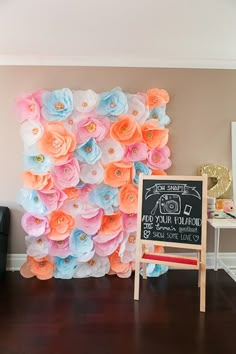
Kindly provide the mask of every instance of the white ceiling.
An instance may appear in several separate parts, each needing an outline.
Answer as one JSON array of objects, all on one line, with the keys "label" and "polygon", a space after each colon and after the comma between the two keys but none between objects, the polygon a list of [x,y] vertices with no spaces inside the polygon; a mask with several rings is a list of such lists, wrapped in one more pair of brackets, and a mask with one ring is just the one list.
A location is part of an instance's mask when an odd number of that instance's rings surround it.
[{"label": "white ceiling", "polygon": [[236,69],[236,0],[0,0],[0,65],[71,65],[116,66],[169,67],[227,68]]}]

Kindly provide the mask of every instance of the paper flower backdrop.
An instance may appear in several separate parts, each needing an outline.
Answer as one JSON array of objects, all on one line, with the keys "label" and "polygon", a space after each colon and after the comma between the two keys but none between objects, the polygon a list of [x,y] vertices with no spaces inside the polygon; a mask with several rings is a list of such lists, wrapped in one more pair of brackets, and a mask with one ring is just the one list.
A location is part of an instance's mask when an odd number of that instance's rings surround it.
[{"label": "paper flower backdrop", "polygon": [[[22,219],[22,227],[26,233],[27,259],[21,269],[21,274],[27,278],[35,276],[43,280],[53,277],[65,279],[87,277],[100,277],[106,274],[116,274],[122,278],[129,277],[134,269],[137,219],[138,183],[140,173],[160,175],[166,175],[165,170],[171,166],[170,151],[167,145],[169,130],[165,127],[171,122],[166,112],[166,105],[169,101],[169,95],[165,90],[154,88],[145,93],[129,94],[118,88],[99,94],[91,90],[80,90],[72,92],[68,87],[50,92],[43,90],[19,96],[16,102],[16,112],[24,147],[24,171],[22,175],[24,186],[19,193],[18,201],[26,211]],[[156,276],[167,270],[152,265],[148,272],[148,276]]]}]

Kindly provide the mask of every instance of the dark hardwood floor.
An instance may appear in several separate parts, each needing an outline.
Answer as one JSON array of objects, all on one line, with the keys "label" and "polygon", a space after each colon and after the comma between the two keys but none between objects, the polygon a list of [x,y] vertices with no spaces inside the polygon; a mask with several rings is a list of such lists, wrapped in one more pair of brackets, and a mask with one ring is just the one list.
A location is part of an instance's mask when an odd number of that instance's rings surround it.
[{"label": "dark hardwood floor", "polygon": [[139,302],[133,301],[133,279],[121,279],[111,276],[98,279],[91,278],[85,279],[39,281],[35,278],[31,279],[23,279],[18,272],[8,272],[5,280],[0,282],[0,354],[117,354],[146,354],[150,353],[167,354],[236,354],[236,283],[223,271],[216,272],[212,271],[207,271],[207,313],[202,315],[199,311],[199,297],[197,285],[197,273],[190,271],[171,271],[160,277],[141,281],[141,296]]}]

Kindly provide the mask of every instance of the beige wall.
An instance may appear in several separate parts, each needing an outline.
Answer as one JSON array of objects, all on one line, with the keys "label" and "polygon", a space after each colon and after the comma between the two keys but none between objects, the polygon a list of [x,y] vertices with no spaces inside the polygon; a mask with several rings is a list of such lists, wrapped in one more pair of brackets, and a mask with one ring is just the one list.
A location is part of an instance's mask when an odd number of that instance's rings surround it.
[{"label": "beige wall", "polygon": [[[171,149],[173,165],[169,170],[169,174],[196,174],[200,165],[208,163],[216,163],[231,167],[230,122],[236,120],[236,70],[156,69],[130,68],[60,67],[0,67],[0,164],[1,168],[0,179],[0,204],[9,206],[11,210],[12,220],[10,238],[10,253],[25,253],[24,235],[19,222],[24,211],[15,202],[17,192],[22,185],[21,179],[23,147],[19,135],[19,126],[15,120],[13,107],[15,97],[22,92],[29,92],[39,88],[44,88],[50,90],[65,87],[73,89],[86,89],[91,88],[98,92],[109,90],[116,86],[122,87],[124,91],[130,92],[145,91],[149,88],[154,87],[165,88],[170,94],[171,98],[167,111],[172,120],[170,127],[170,140],[169,145]],[[236,236],[233,231],[223,232],[221,251],[236,252]],[[209,232],[208,243],[208,250],[212,252],[212,232]]]}]

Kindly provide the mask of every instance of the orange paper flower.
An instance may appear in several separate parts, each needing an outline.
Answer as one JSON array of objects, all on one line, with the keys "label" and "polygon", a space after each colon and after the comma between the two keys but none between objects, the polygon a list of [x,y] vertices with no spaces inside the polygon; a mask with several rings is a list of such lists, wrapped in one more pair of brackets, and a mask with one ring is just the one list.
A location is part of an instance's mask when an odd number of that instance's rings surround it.
[{"label": "orange paper flower", "polygon": [[167,144],[168,140],[168,134],[169,130],[164,128],[159,128],[158,125],[157,120],[151,119],[153,120],[149,120],[146,122],[141,126],[142,132],[143,140],[147,145],[150,149],[152,149],[162,147]]},{"label": "orange paper flower", "polygon": [[130,262],[128,263],[122,263],[117,249],[113,254],[109,256],[110,263],[110,267],[111,273],[111,275],[113,271],[115,273],[121,278],[127,278],[131,276],[132,271],[132,267]]},{"label": "orange paper flower", "polygon": [[74,150],[76,146],[76,140],[74,135],[65,129],[63,123],[58,122],[56,123],[48,123],[45,127],[43,137],[39,140],[38,145],[39,150],[44,154],[50,157],[56,165],[64,164],[69,158]]},{"label": "orange paper flower", "polygon": [[51,179],[50,173],[48,173],[40,175],[35,174],[30,171],[25,171],[22,175],[25,187],[30,189],[39,190],[49,190],[53,187],[53,183]]},{"label": "orange paper flower", "polygon": [[69,187],[71,188],[67,188],[63,189],[63,191],[67,196],[69,200],[71,200],[78,199],[80,194],[79,189],[78,189],[74,187]]},{"label": "orange paper flower", "polygon": [[150,109],[155,108],[153,107],[164,105],[169,102],[169,95],[167,91],[163,89],[154,88],[147,91],[147,103]]},{"label": "orange paper flower", "polygon": [[104,183],[109,185],[113,187],[120,187],[125,184],[131,182],[132,178],[133,163],[129,162],[124,162],[120,161],[118,162],[112,162],[106,165],[105,169],[104,178]]},{"label": "orange paper flower", "polygon": [[73,217],[70,215],[66,213],[61,210],[56,210],[51,213],[49,221],[50,229],[51,230],[48,235],[49,239],[58,241],[66,239],[68,237],[75,226],[75,222]]},{"label": "orange paper flower", "polygon": [[20,270],[21,275],[26,278],[30,278],[34,276],[41,280],[45,280],[49,279],[53,277],[54,266],[52,262],[46,257],[40,259],[36,259],[30,256],[28,256],[26,261],[22,266]]},{"label": "orange paper flower", "polygon": [[152,175],[167,175],[167,174],[164,170],[158,169],[154,170],[152,170]]},{"label": "orange paper flower", "polygon": [[141,130],[139,125],[133,117],[129,115],[122,115],[118,117],[118,121],[114,123],[111,127],[110,132],[110,136],[115,140],[116,140],[125,145],[128,145],[141,141],[142,137]]},{"label": "orange paper flower", "polygon": [[126,213],[137,213],[138,195],[138,188],[132,184],[131,183],[125,185],[120,188],[119,195],[120,210]]},{"label": "orange paper flower", "polygon": [[101,227],[99,233],[101,233],[103,235],[109,235],[120,231],[121,229],[121,215],[119,212],[108,215],[103,215],[102,220]]}]

